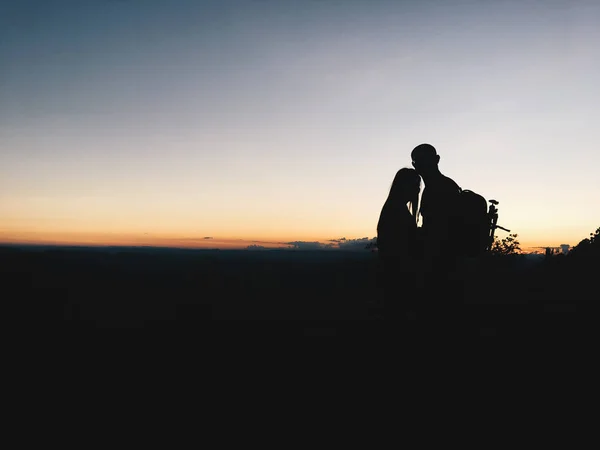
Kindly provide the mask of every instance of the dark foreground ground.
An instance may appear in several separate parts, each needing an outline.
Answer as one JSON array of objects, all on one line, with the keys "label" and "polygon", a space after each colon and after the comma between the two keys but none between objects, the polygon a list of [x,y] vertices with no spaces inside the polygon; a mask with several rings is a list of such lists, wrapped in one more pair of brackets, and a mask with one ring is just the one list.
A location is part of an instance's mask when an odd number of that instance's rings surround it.
[{"label": "dark foreground ground", "polygon": [[587,261],[576,264],[563,259],[503,258],[480,261],[469,269],[463,297],[448,315],[434,318],[422,315],[411,321],[396,322],[373,319],[372,303],[378,299],[376,253],[328,251],[213,251],[125,248],[88,248],[0,247],[0,278],[4,308],[14,310],[21,323],[33,329],[66,328],[156,328],[210,332],[226,329],[230,332],[261,332],[309,335],[335,335],[378,332],[457,333],[468,336],[495,337],[518,335],[570,335],[594,332],[599,299],[597,261]]}]

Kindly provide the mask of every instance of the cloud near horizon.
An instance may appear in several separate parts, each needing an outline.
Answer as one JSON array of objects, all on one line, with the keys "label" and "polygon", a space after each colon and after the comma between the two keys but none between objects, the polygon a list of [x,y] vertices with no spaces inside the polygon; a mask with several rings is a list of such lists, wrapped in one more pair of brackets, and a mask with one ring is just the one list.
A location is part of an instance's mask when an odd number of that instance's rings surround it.
[{"label": "cloud near horizon", "polygon": [[328,244],[316,241],[311,242],[309,241],[294,241],[286,243],[290,248],[298,250],[317,250],[332,249],[335,247],[330,243]]},{"label": "cloud near horizon", "polygon": [[316,241],[311,242],[303,241],[295,241],[286,243],[294,249],[307,250],[360,250],[365,249],[368,244],[376,241],[376,238],[370,238],[366,237],[354,239],[347,239],[344,237],[336,239],[331,239],[324,243]]}]

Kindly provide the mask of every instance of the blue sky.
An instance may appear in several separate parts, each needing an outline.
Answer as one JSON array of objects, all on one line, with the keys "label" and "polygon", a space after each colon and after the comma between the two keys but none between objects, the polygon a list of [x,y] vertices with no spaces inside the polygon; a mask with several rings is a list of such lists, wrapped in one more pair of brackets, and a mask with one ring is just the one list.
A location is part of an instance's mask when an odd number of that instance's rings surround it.
[{"label": "blue sky", "polygon": [[434,144],[441,156],[440,169],[458,184],[500,201],[500,223],[517,233],[527,245],[575,244],[600,225],[599,141],[600,91],[600,2],[588,1],[268,1],[183,1],[129,0],[23,1],[0,4],[0,239],[54,239],[87,235],[102,241],[107,235],[124,237],[254,239],[283,241],[373,237],[380,210],[396,170],[410,164],[410,149],[423,142]]}]

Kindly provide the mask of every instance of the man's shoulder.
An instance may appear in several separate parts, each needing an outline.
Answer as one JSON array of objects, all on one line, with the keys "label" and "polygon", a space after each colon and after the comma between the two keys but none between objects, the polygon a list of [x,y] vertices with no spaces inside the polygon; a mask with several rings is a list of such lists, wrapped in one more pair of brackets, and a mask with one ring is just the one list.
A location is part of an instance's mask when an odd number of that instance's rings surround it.
[{"label": "man's shoulder", "polygon": [[[445,175],[441,175],[432,182],[429,183],[430,191],[434,191],[437,193],[458,193],[462,190],[457,183],[451,178]],[[427,190],[427,183],[424,190]]]},{"label": "man's shoulder", "polygon": [[457,183],[451,178],[445,175],[442,175],[442,181],[445,188],[450,191],[451,190],[458,192],[462,191],[461,190],[461,189]]}]

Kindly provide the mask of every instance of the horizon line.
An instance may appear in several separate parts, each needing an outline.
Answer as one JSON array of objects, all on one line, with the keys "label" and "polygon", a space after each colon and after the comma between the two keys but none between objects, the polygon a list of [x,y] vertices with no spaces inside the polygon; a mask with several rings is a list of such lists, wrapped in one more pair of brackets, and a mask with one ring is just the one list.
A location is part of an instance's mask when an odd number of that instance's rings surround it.
[{"label": "horizon line", "polygon": [[[327,246],[315,247],[309,246],[305,247],[301,246],[274,247],[254,246],[250,245],[243,247],[228,248],[210,247],[192,247],[164,245],[107,244],[64,243],[42,243],[20,242],[0,242],[0,247],[42,247],[65,248],[90,248],[107,249],[111,248],[153,249],[191,251],[218,251],[222,252],[235,251],[247,251],[251,252],[262,251],[305,251],[346,252],[375,253],[377,249],[370,249],[357,246],[340,247],[332,246]],[[529,255],[545,255],[539,249],[546,248],[550,248],[555,249],[560,247],[553,246],[541,247],[525,247],[525,249],[537,249],[533,251],[522,250],[520,254]],[[314,243],[306,241],[307,245]]]}]

